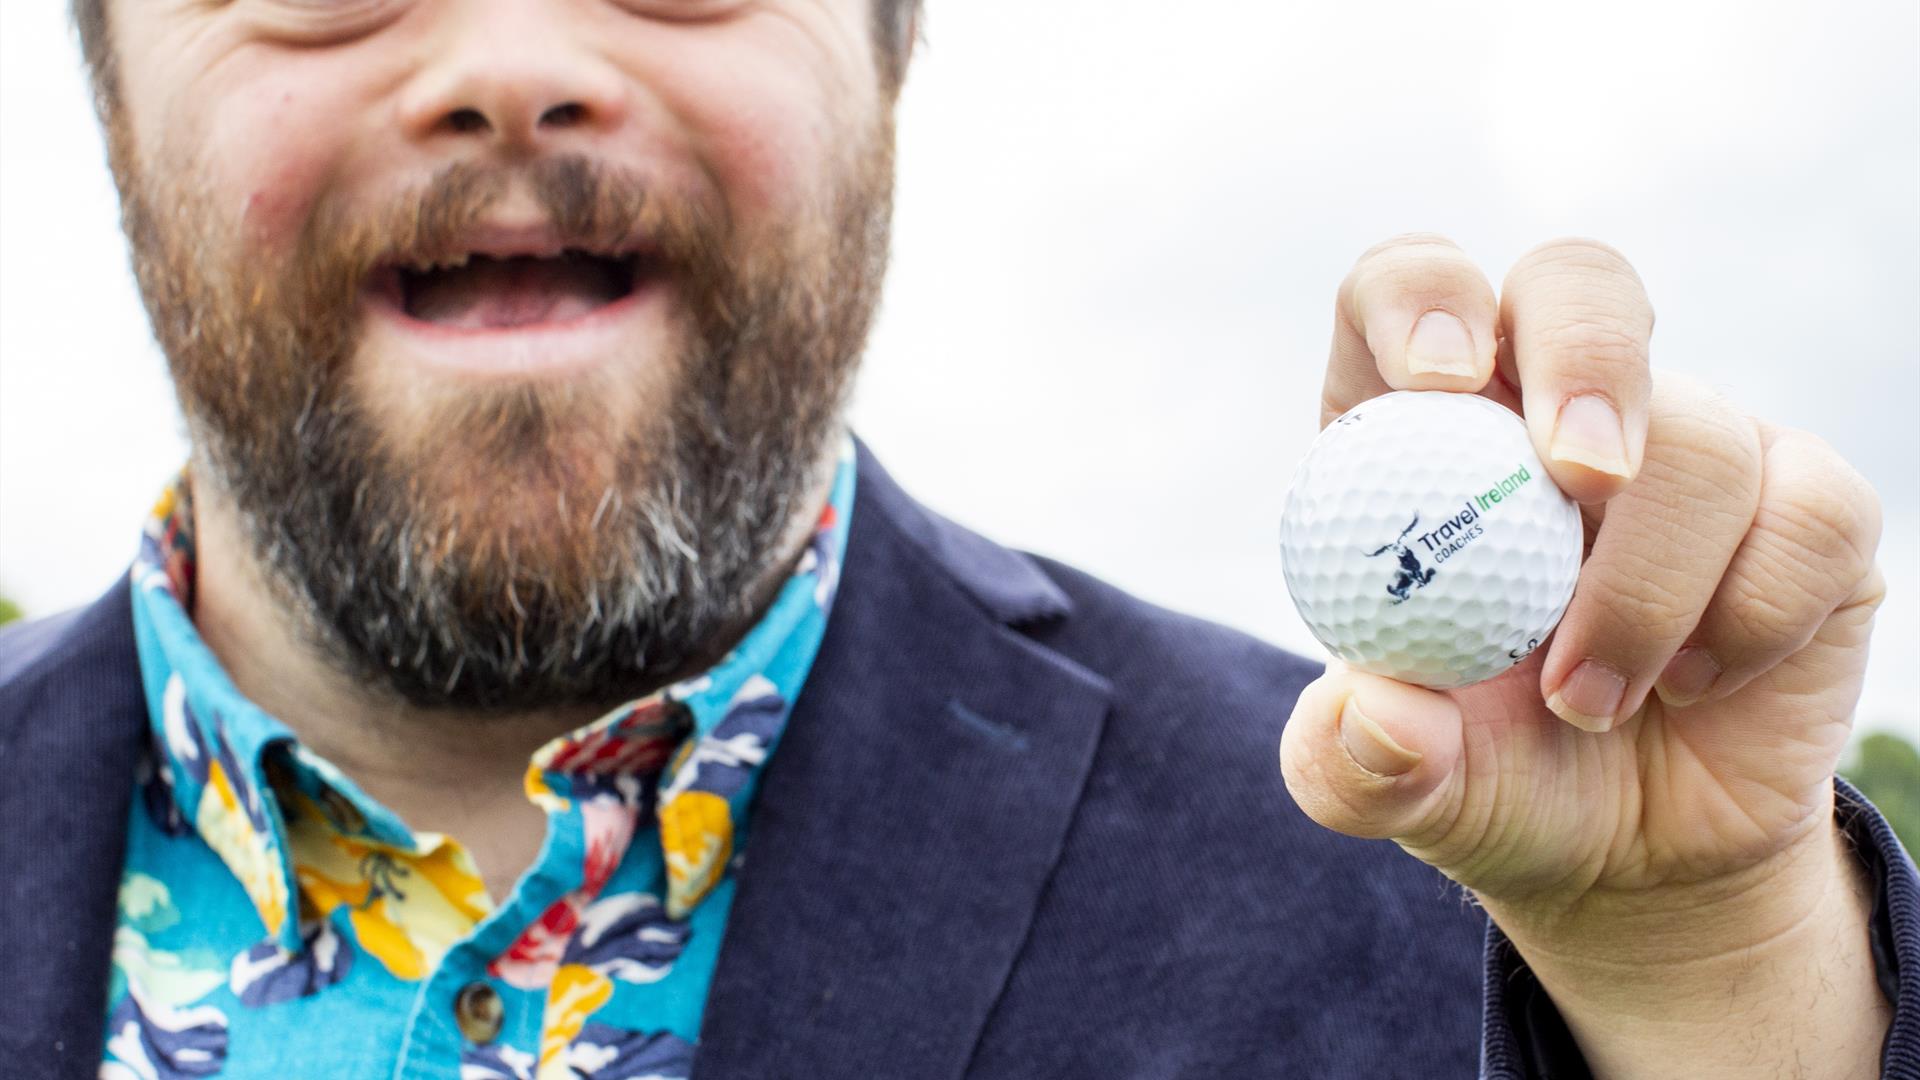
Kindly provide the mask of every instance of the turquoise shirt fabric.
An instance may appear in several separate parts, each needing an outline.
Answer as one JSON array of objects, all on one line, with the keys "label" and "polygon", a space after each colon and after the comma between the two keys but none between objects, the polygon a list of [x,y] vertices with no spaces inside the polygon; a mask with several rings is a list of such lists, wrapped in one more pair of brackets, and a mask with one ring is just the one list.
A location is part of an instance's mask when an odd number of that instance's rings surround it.
[{"label": "turquoise shirt fabric", "polygon": [[138,777],[119,902],[102,1078],[459,1077],[463,1080],[664,1080],[687,1078],[748,832],[751,799],[817,651],[838,583],[854,496],[854,443],[844,435],[837,474],[804,556],[762,619],[714,668],[618,708],[540,748],[528,765],[527,795],[547,813],[547,835],[535,863],[496,905],[457,838],[415,832],[238,691],[196,631],[191,616],[193,569],[190,509],[184,482],[161,498],[132,571],[136,638],[154,740]]}]

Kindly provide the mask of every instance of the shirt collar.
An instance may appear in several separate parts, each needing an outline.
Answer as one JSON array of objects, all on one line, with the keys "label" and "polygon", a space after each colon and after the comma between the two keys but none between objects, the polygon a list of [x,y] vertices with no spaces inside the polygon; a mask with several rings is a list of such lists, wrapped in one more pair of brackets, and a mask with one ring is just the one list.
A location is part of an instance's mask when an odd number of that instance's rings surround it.
[{"label": "shirt collar", "polygon": [[[268,932],[289,948],[299,948],[300,932],[290,912],[298,899],[281,803],[304,796],[323,809],[330,827],[356,838],[426,856],[446,838],[414,831],[334,766],[302,745],[291,729],[240,693],[191,621],[196,567],[188,476],[183,472],[152,508],[131,573],[136,641],[156,749],[142,776],[151,814],[170,833],[198,832],[244,886]],[[818,644],[838,583],[853,504],[855,457],[852,436],[844,434],[831,492],[797,567],[759,622],[712,668],[621,706],[540,746],[529,761],[525,783],[528,798],[552,813],[599,793],[653,787],[667,874],[667,909],[681,919],[723,878],[745,819],[755,779],[773,747]]]}]

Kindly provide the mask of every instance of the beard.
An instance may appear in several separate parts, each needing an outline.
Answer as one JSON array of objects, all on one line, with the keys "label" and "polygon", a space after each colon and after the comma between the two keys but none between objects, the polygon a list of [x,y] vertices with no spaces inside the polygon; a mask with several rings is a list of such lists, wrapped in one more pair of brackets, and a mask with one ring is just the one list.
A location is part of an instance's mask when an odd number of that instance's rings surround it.
[{"label": "beard", "polygon": [[[173,376],[193,444],[193,484],[216,488],[235,509],[250,556],[298,635],[348,678],[421,707],[497,713],[570,705],[606,706],[644,694],[712,655],[755,614],[757,586],[779,569],[783,543],[822,479],[878,297],[887,255],[892,185],[892,120],[884,114],[840,165],[828,194],[792,220],[747,235],[716,207],[582,157],[550,158],[519,166],[453,166],[404,196],[374,207],[320,200],[285,259],[247,252],[241,229],[179,183],[191,169],[138,170],[125,138],[110,138],[136,277]],[[532,193],[567,247],[602,251],[644,236],[644,273],[672,288],[672,355],[623,358],[567,380],[482,383],[424,396],[378,393],[381,357],[360,352],[361,298],[373,275],[459,256],[471,228],[513,190]],[[636,391],[635,369],[654,380]]]}]

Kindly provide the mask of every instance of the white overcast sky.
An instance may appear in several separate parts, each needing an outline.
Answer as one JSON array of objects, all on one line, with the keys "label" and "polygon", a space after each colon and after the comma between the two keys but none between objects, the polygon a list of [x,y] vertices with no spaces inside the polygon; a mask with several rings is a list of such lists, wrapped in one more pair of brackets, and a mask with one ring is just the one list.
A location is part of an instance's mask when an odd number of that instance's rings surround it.
[{"label": "white overcast sky", "polygon": [[[1634,260],[1659,311],[1655,364],[1699,375],[1756,413],[1827,437],[1877,484],[1888,514],[1880,558],[1891,580],[1859,721],[1920,736],[1920,17],[1920,4],[1898,2],[1330,3],[930,0],[930,27],[903,102],[895,263],[853,419],[893,474],[926,502],[1000,540],[1074,562],[1145,596],[1313,653],[1282,586],[1275,536],[1287,478],[1312,436],[1335,287],[1358,252],[1397,231],[1436,230],[1456,238],[1496,280],[1534,242],[1572,232],[1605,238]],[[91,599],[128,563],[145,507],[185,455],[178,417],[128,273],[101,151],[59,0],[10,0],[0,7],[0,588],[40,614]]]}]

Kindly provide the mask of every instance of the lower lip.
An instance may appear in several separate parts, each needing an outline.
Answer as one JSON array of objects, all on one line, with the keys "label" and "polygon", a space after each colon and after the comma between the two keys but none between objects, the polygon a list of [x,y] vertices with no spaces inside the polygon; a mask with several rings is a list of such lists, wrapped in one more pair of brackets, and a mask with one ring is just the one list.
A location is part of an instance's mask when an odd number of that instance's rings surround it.
[{"label": "lower lip", "polygon": [[642,276],[628,294],[577,318],[504,327],[454,327],[418,319],[405,311],[396,279],[372,283],[362,292],[362,308],[367,314],[367,337],[362,346],[382,356],[397,353],[429,369],[455,377],[489,379],[561,378],[598,369],[614,357],[634,354],[636,333],[650,326],[663,331],[664,321],[659,314],[665,303],[666,285],[655,276]]}]

